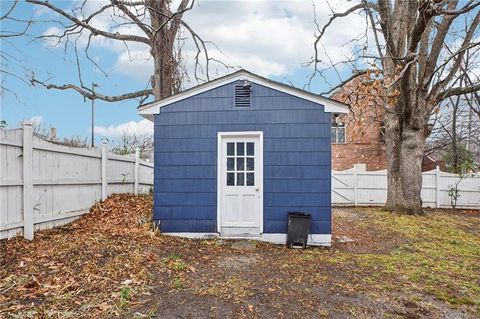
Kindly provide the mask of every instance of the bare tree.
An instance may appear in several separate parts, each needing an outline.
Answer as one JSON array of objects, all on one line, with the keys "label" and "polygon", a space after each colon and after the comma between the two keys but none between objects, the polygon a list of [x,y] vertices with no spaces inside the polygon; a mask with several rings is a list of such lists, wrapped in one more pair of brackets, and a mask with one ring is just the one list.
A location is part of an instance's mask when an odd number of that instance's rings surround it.
[{"label": "bare tree", "polygon": [[[480,166],[480,102],[477,91],[463,95],[453,96],[441,102],[441,106],[435,109],[436,111],[431,120],[434,127],[432,134],[427,140],[425,154],[438,159],[440,158],[444,159],[448,170],[459,174],[463,168],[474,169]],[[478,58],[479,50],[472,51],[467,49],[461,68],[464,70],[450,85],[451,87],[473,84],[472,79],[478,79],[476,70],[478,70],[480,61]]]},{"label": "bare tree", "polygon": [[[209,80],[208,66],[211,61],[222,63],[209,57],[207,47],[210,43],[202,39],[187,22],[183,20],[184,13],[192,9],[196,0],[181,0],[175,11],[171,10],[171,0],[111,0],[104,3],[98,2],[97,8],[92,10],[92,1],[80,1],[72,8],[64,9],[65,5],[45,0],[26,0],[27,3],[40,8],[47,9],[57,17],[46,21],[37,21],[33,18],[25,20],[15,19],[29,26],[33,23],[43,23],[60,27],[61,32],[52,34],[28,35],[35,40],[43,40],[52,41],[65,46],[65,52],[72,49],[73,59],[77,63],[78,83],[52,83],[51,79],[41,79],[33,72],[28,80],[33,84],[47,89],[66,90],[75,90],[85,98],[92,99],[99,99],[110,102],[139,98],[141,103],[151,95],[156,99],[171,95],[179,91],[185,75],[185,67],[182,63],[181,54],[181,41],[179,33],[183,30],[192,40],[198,51],[195,58],[195,62],[197,66],[205,65],[206,67],[196,67],[194,77],[198,80]],[[129,53],[129,46],[134,44],[146,46],[149,50],[155,66],[146,89],[114,95],[106,95],[91,89],[89,85],[84,85],[84,80],[82,76],[81,54],[107,77],[108,75],[89,53],[94,39],[99,37],[115,41],[124,44]],[[107,27],[96,24],[96,19],[106,16],[110,18],[113,24]],[[86,39],[86,47],[79,45],[80,39]]]},{"label": "bare tree", "polygon": [[443,111],[435,116],[434,127],[432,134],[427,140],[425,154],[435,158],[444,160],[448,170],[454,173],[461,173],[463,169],[476,170],[480,165],[480,121],[475,118],[470,106],[476,104],[472,99],[471,94],[463,96],[458,96],[445,100],[442,105]]},{"label": "bare tree", "polygon": [[112,152],[122,155],[130,154],[135,153],[138,148],[141,158],[147,159],[152,159],[153,155],[154,141],[152,135],[143,135],[134,133],[127,130],[122,133],[120,139],[116,143],[112,149]]},{"label": "bare tree", "polygon": [[[363,15],[369,28],[361,39],[366,42],[355,55],[355,59],[345,59],[355,70],[349,80],[360,75],[368,74],[370,84],[381,86],[385,122],[388,176],[388,191],[386,208],[396,212],[411,214],[423,214],[421,195],[422,174],[421,167],[427,137],[430,131],[429,120],[445,100],[455,96],[469,94],[480,90],[480,83],[476,77],[464,85],[451,85],[465,71],[462,67],[466,52],[478,49],[478,26],[480,22],[479,0],[462,1],[454,0],[421,0],[417,1],[389,0],[363,0],[343,12],[334,12],[327,23],[318,30],[314,45],[315,55],[312,61],[314,68],[312,78],[323,74],[319,69],[321,39],[335,20],[356,13]],[[343,81],[333,88],[343,86]]]}]

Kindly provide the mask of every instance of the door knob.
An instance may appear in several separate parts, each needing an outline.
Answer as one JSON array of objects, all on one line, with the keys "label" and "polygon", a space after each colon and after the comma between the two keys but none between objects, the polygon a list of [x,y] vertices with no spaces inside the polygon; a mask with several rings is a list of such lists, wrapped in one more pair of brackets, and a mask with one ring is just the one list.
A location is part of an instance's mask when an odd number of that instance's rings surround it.
[{"label": "door knob", "polygon": [[260,188],[255,188],[255,192],[256,190],[258,193],[259,189]]}]

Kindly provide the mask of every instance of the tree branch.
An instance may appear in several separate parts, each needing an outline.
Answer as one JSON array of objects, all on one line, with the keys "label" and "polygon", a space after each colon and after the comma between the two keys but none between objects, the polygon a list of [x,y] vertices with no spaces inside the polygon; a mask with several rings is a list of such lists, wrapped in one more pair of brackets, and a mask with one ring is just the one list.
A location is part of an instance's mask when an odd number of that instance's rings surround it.
[{"label": "tree branch", "polygon": [[384,37],[386,44],[387,49],[390,53],[387,52],[387,55],[394,57],[398,57],[397,50],[392,33],[392,27],[390,24],[390,5],[388,0],[378,0],[378,12],[380,16],[380,24]]},{"label": "tree branch", "polygon": [[[476,42],[474,43],[470,43],[466,46],[459,49],[457,52],[453,53],[448,47],[449,46],[445,46],[448,51],[449,51],[451,55],[447,58],[444,61],[444,62],[437,67],[434,72],[435,73],[437,72],[444,67],[454,58],[460,54],[462,54],[466,51],[470,49],[474,48],[480,45],[480,42]],[[459,66],[455,71],[454,73],[461,67]],[[458,60],[461,61],[461,60],[462,59]]]},{"label": "tree branch", "polygon": [[[419,75],[422,82],[418,83],[424,88],[422,89],[427,89],[432,77],[433,77],[435,68],[439,58],[444,42],[455,16],[443,16],[442,20],[437,28],[435,37],[431,46],[430,53],[423,69],[424,73]],[[448,10],[454,10],[459,0],[452,0],[448,2]]]},{"label": "tree branch", "polygon": [[[185,1],[182,1],[179,5],[177,11],[172,14],[168,15],[158,10],[157,10],[152,6],[147,6],[148,10],[150,10],[163,17],[166,18],[158,27],[159,28],[153,28],[154,32],[154,36],[155,35],[171,21],[174,19],[181,19],[184,13],[192,9],[194,4],[195,0],[192,0],[191,4],[187,8],[188,1],[189,0]],[[178,29],[178,25],[177,23],[177,27]]]},{"label": "tree branch", "polygon": [[[206,73],[207,81],[211,80],[210,79],[208,69],[209,71],[209,64],[210,60],[206,46],[205,42],[187,23],[183,21],[181,21],[182,24],[189,32],[191,34],[195,44],[197,51],[195,58],[195,69],[194,74],[197,81],[199,81],[198,75],[197,72],[198,66],[200,65],[199,60],[199,56],[203,47],[204,55],[205,53],[206,69]],[[202,72],[203,74],[203,69]]]},{"label": "tree branch", "polygon": [[319,93],[319,95],[328,95],[332,93],[334,91],[342,87],[346,84],[354,79],[367,73],[369,71],[367,70],[361,70],[354,72],[350,77],[342,81],[338,84],[330,89],[326,91]]},{"label": "tree branch", "polygon": [[119,9],[129,17],[149,38],[152,38],[152,33],[148,26],[144,23],[136,16],[121,2],[116,0],[112,0],[112,4],[116,5]]},{"label": "tree branch", "polygon": [[372,8],[376,7],[366,2],[362,2],[361,4],[358,4],[350,8],[343,12],[333,14],[328,21],[322,28],[314,43],[315,48],[323,36],[327,28],[332,24],[334,20],[338,18],[347,16],[352,13],[360,9],[364,9],[367,6]]},{"label": "tree branch", "polygon": [[409,35],[410,42],[408,46],[408,53],[412,53],[416,52],[418,45],[422,38],[422,36],[430,21],[435,15],[436,11],[431,8],[429,1],[424,2],[419,4],[418,13],[418,17],[415,24],[410,32],[410,37]]},{"label": "tree branch", "polygon": [[471,4],[476,0],[470,0],[464,7],[459,10],[456,11],[452,10],[439,10],[439,13],[443,15],[452,15],[457,16],[468,12],[474,9],[480,5],[480,2],[475,2],[477,3]]},{"label": "tree branch", "polygon": [[384,88],[388,89],[391,88],[401,80],[402,80],[407,72],[408,72],[411,65],[417,62],[418,58],[418,56],[415,56],[415,57],[406,63],[397,77],[390,83]]},{"label": "tree branch", "polygon": [[462,61],[466,51],[471,47],[478,45],[478,43],[470,43],[478,26],[480,23],[480,10],[476,15],[468,30],[462,43],[461,49],[460,49],[454,54],[455,58],[454,62],[447,75],[444,79],[439,81],[433,86],[430,94],[428,95],[434,96],[453,79],[454,76],[460,68]]},{"label": "tree branch", "polygon": [[89,24],[85,20],[81,20],[61,9],[47,1],[33,0],[26,0],[26,2],[46,7],[56,12],[71,21],[77,25],[89,30],[92,34],[97,35],[103,36],[108,38],[117,40],[138,42],[150,45],[150,41],[148,38],[140,36],[127,34],[121,34],[117,32],[113,33],[98,29]]},{"label": "tree branch", "polygon": [[[367,8],[375,10],[377,9],[376,5],[375,5],[364,0],[359,4],[355,5],[343,12],[334,12],[330,18],[324,26],[320,29],[316,19],[316,13],[315,4],[313,3],[314,22],[316,26],[319,33],[316,37],[313,45],[314,49],[314,56],[312,60],[308,65],[313,65],[314,70],[308,81],[308,86],[310,85],[313,79],[317,74],[321,74],[318,68],[318,63],[322,61],[319,58],[318,46],[328,27],[338,18],[345,17],[358,10]],[[326,92],[321,94],[327,94]]]},{"label": "tree branch", "polygon": [[[381,63],[383,63],[383,53],[381,49],[377,28],[375,26],[375,22],[373,17],[373,13],[372,13],[370,8],[366,6],[366,11],[369,18],[370,22],[371,23],[375,41],[376,46],[379,56]],[[366,4],[366,0],[362,0],[365,6]]]},{"label": "tree branch", "polygon": [[13,4],[11,6],[6,12],[4,15],[0,16],[0,20],[2,20],[8,17],[12,12],[15,8],[19,1],[20,0],[15,0]]},{"label": "tree branch", "polygon": [[194,1],[195,0],[192,0],[191,6],[187,7],[189,0],[182,0],[178,7],[176,12],[171,16],[171,27],[170,25],[171,30],[178,30],[179,27],[181,22],[183,22],[182,18],[184,12],[189,10],[193,7]]},{"label": "tree branch", "polygon": [[464,87],[466,86],[451,88],[444,91],[437,95],[436,103],[437,102],[438,103],[447,98],[453,96],[462,95],[470,93],[474,93],[480,91],[480,81],[479,83],[471,85],[471,86]]},{"label": "tree branch", "polygon": [[86,98],[93,100],[97,99],[109,102],[116,102],[124,100],[137,98],[142,97],[146,97],[154,94],[152,89],[141,90],[134,92],[113,96],[104,95],[92,90],[85,87],[81,87],[73,84],[64,84],[62,85],[48,84],[42,81],[35,79],[33,75],[30,81],[33,86],[39,85],[47,89],[66,90],[74,90],[76,91]]}]

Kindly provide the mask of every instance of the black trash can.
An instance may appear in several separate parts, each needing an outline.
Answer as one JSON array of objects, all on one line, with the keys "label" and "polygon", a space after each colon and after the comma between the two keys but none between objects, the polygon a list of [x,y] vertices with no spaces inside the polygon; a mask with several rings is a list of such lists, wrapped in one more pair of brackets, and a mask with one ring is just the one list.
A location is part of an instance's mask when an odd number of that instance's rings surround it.
[{"label": "black trash can", "polygon": [[309,213],[301,212],[287,212],[287,217],[288,221],[287,228],[287,247],[292,249],[294,245],[301,245],[305,250],[310,229],[311,220],[311,216]]}]

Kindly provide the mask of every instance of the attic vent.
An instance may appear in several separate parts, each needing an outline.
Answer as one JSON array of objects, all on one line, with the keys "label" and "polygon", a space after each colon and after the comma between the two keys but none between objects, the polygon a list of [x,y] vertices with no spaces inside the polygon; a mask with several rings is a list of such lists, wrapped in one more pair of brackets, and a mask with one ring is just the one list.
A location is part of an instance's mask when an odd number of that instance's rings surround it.
[{"label": "attic vent", "polygon": [[235,102],[235,107],[250,107],[250,102],[251,84],[247,81],[246,80],[243,84],[239,84],[235,85],[235,99],[234,104]]}]

